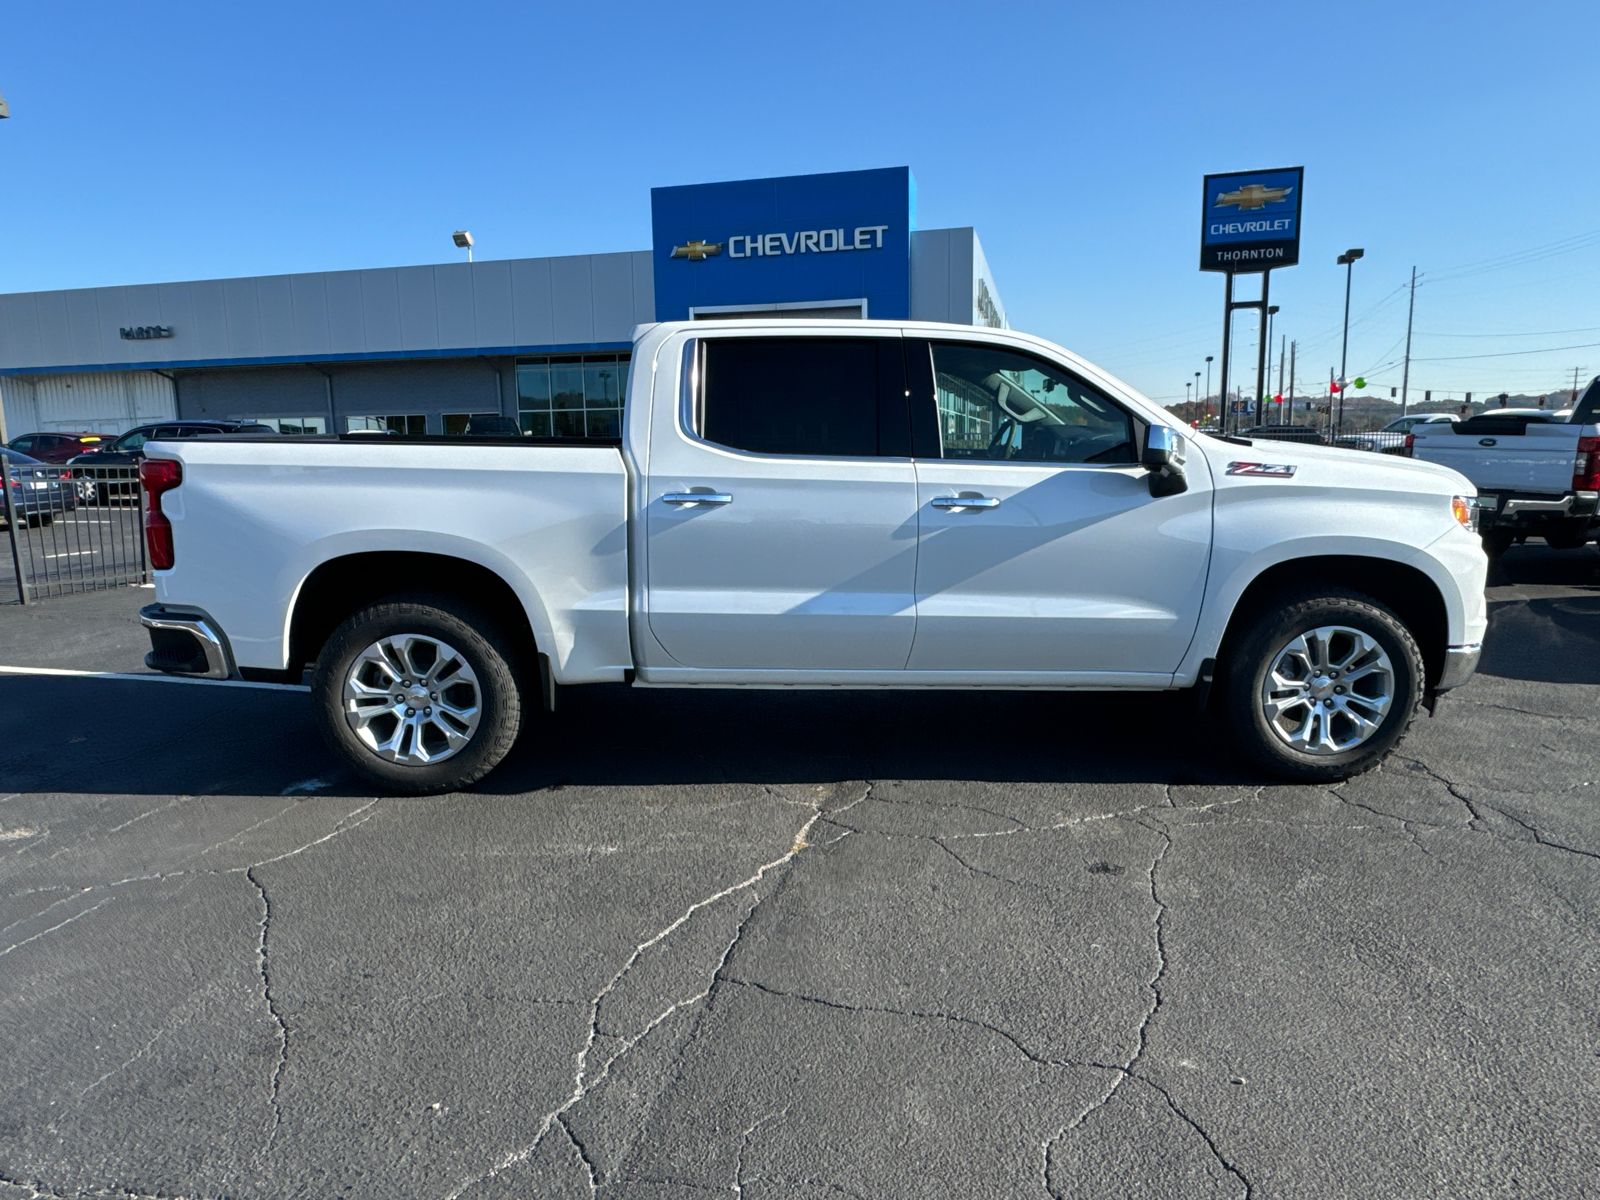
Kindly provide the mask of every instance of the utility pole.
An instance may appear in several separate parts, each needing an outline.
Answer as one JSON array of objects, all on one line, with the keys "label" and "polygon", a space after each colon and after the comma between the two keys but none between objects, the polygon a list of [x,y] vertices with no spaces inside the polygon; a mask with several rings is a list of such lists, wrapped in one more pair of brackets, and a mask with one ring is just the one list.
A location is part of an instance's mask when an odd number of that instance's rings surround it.
[{"label": "utility pole", "polygon": [[1292,343],[1290,347],[1290,362],[1289,389],[1286,394],[1289,411],[1290,422],[1292,425],[1293,409],[1293,400],[1295,388],[1295,352],[1297,348],[1297,343]]},{"label": "utility pole", "polygon": [[1401,390],[1402,410],[1401,417],[1407,416],[1408,401],[1409,362],[1412,338],[1412,327],[1413,323],[1416,279],[1416,267],[1413,266],[1410,288],[1410,297],[1408,309],[1408,318],[1405,353],[1405,363]]},{"label": "utility pole", "polygon": [[1205,415],[1209,417],[1209,400],[1211,385],[1211,365],[1214,356],[1206,356],[1205,360],[1206,364],[1206,389],[1204,411]]},{"label": "utility pole", "polygon": [[[1283,395],[1284,371],[1284,360],[1286,335],[1280,335],[1280,355],[1277,393],[1280,399]],[[1284,410],[1281,401],[1277,407],[1276,423],[1281,424]]]},{"label": "utility pole", "polygon": [[1580,373],[1586,368],[1579,366],[1574,368],[1574,377],[1570,403],[1576,404],[1579,392],[1579,379]]},{"label": "utility pole", "polygon": [[1342,433],[1343,400],[1347,381],[1347,359],[1349,316],[1353,262],[1362,257],[1365,252],[1361,249],[1350,249],[1336,258],[1338,265],[1347,265],[1347,284],[1344,308],[1343,329],[1340,370],[1339,377],[1338,431]]}]

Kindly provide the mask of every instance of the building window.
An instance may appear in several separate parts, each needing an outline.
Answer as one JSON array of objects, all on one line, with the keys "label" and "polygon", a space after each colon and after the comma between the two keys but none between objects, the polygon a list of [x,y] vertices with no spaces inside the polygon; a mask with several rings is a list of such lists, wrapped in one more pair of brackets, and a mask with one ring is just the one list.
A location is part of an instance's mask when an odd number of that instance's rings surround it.
[{"label": "building window", "polygon": [[264,425],[272,428],[282,435],[321,435],[327,433],[327,418],[322,416],[295,416],[293,417],[244,417],[239,419],[244,422]]},{"label": "building window", "polygon": [[347,432],[383,432],[414,436],[423,436],[426,432],[426,416],[418,414],[403,414],[399,415],[364,416],[349,416],[344,419]]},{"label": "building window", "polygon": [[550,356],[517,359],[519,423],[524,433],[531,437],[620,439],[623,404],[626,394],[630,355],[624,353]]},{"label": "building window", "polygon": [[443,417],[443,431],[446,436],[461,436],[467,433],[470,422],[477,420],[481,421],[487,418],[497,418],[499,413],[445,413]]}]

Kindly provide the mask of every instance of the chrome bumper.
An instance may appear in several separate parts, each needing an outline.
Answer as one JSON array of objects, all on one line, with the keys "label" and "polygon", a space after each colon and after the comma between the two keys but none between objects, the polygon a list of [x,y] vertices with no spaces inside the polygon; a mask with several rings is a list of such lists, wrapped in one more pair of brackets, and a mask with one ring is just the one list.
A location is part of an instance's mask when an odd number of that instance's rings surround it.
[{"label": "chrome bumper", "polygon": [[1451,647],[1447,648],[1445,662],[1439,680],[1431,691],[1441,693],[1462,685],[1474,674],[1481,656],[1482,644]]},{"label": "chrome bumper", "polygon": [[156,648],[145,658],[146,666],[165,673],[215,679],[239,678],[239,673],[224,635],[208,615],[197,610],[174,611],[161,604],[153,604],[140,609],[140,622],[152,632],[153,647],[155,631],[174,631],[189,634],[203,656],[204,670],[194,670],[163,663]]}]

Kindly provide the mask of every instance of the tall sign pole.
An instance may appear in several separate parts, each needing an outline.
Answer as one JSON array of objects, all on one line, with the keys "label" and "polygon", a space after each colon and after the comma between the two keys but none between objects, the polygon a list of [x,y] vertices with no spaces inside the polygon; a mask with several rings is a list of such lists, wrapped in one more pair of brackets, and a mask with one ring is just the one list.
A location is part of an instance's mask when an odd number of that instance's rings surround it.
[{"label": "tall sign pole", "polygon": [[1263,271],[1262,276],[1262,287],[1259,316],[1256,397],[1254,409],[1254,424],[1259,427],[1263,423],[1263,406],[1269,386],[1266,374],[1267,366],[1268,345],[1270,338],[1270,317],[1273,310],[1269,304],[1270,271]]},{"label": "tall sign pole", "polygon": [[[1270,270],[1298,263],[1303,167],[1285,168],[1204,176],[1200,270],[1225,273],[1224,329],[1221,356],[1221,392],[1226,404],[1222,427],[1226,432],[1237,402],[1229,397],[1232,317],[1237,308],[1259,309],[1261,332],[1258,348],[1255,415],[1258,424],[1267,387],[1269,280]],[[1261,274],[1261,298],[1253,301],[1234,300],[1234,274]]]}]

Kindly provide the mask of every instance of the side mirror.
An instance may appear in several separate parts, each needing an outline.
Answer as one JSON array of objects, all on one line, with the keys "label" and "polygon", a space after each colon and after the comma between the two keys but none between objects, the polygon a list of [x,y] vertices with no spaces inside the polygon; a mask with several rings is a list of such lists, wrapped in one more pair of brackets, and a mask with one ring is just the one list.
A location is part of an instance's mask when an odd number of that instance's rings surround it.
[{"label": "side mirror", "polygon": [[1152,425],[1147,428],[1145,444],[1141,454],[1141,463],[1149,473],[1149,493],[1156,498],[1183,493],[1187,489],[1187,481],[1183,466],[1186,456],[1186,448],[1183,437],[1169,427],[1158,425]]}]

